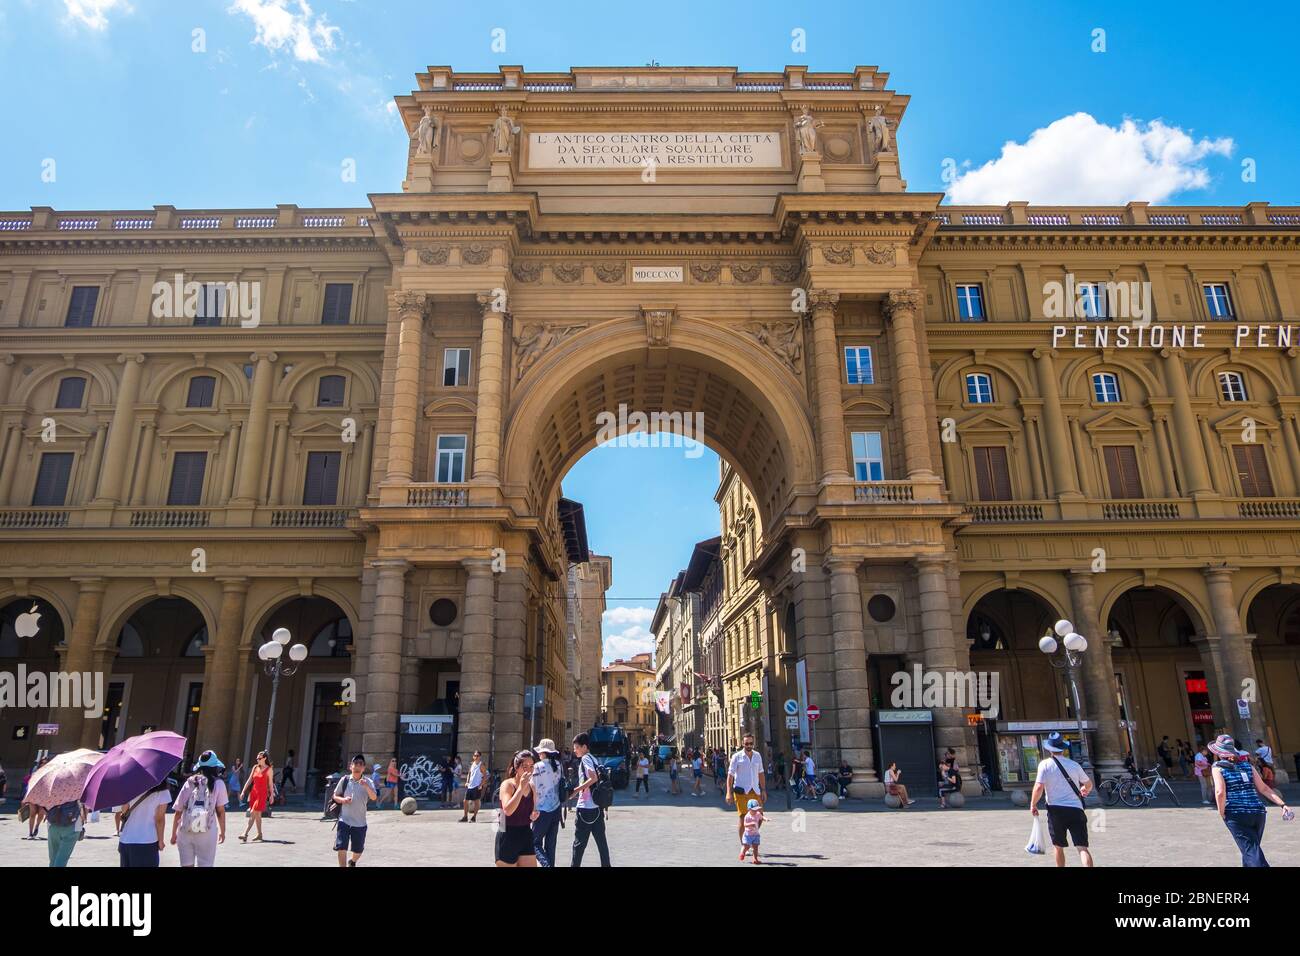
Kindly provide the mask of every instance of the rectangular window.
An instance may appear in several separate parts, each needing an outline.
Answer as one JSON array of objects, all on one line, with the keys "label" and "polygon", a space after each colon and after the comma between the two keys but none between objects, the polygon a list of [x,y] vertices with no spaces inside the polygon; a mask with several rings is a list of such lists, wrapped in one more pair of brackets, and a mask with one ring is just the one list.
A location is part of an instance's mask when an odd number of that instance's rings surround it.
[{"label": "rectangular window", "polygon": [[443,386],[464,386],[469,384],[471,350],[467,348],[449,348],[444,350]]},{"label": "rectangular window", "polygon": [[309,452],[303,496],[303,505],[308,506],[331,506],[337,504],[337,496],[341,457],[340,452]]},{"label": "rectangular window", "polygon": [[1260,444],[1233,445],[1233,454],[1244,497],[1274,497],[1275,495],[1264,447]]},{"label": "rectangular window", "polygon": [[973,373],[966,376],[967,400],[969,404],[985,404],[994,402],[990,375],[982,373]]},{"label": "rectangular window", "polygon": [[1079,283],[1076,287],[1076,293],[1080,317],[1090,320],[1104,320],[1108,317],[1105,290],[1100,283]]},{"label": "rectangular window", "polygon": [[1094,396],[1097,403],[1116,403],[1121,401],[1120,391],[1117,376],[1112,373],[1097,373],[1092,376]]},{"label": "rectangular window", "polygon": [[462,483],[465,479],[465,462],[467,442],[467,435],[443,435],[438,437],[437,446],[437,483]]},{"label": "rectangular window", "polygon": [[862,347],[846,347],[844,351],[847,380],[848,384],[874,384],[874,375],[871,347],[860,346]]},{"label": "rectangular window", "polygon": [[1209,283],[1202,286],[1208,313],[1212,319],[1230,319],[1234,317],[1234,313],[1228,286],[1224,283]]},{"label": "rectangular window", "polygon": [[330,283],[325,286],[324,301],[321,320],[321,325],[349,325],[351,311],[353,288],[352,284]]},{"label": "rectangular window", "polygon": [[64,327],[73,328],[83,328],[92,326],[99,292],[99,288],[95,286],[77,286],[72,289]]},{"label": "rectangular window", "polygon": [[978,284],[963,284],[956,287],[959,320],[964,321],[983,321],[985,317],[982,299],[982,287]]},{"label": "rectangular window", "polygon": [[1006,447],[1000,446],[973,447],[978,496],[981,501],[1005,501],[1013,498]]},{"label": "rectangular window", "polygon": [[326,375],[321,377],[318,387],[318,407],[343,407],[345,399],[345,377],[337,375]]},{"label": "rectangular window", "polygon": [[884,481],[884,475],[881,432],[871,432],[852,432],[855,481]]},{"label": "rectangular window", "polygon": [[1106,468],[1111,499],[1139,499],[1144,497],[1138,466],[1136,448],[1132,446],[1103,446],[1103,456]]},{"label": "rectangular window", "polygon": [[167,501],[167,505],[194,506],[201,504],[207,452],[178,452],[174,455],[172,472]]},{"label": "rectangular window", "polygon": [[211,376],[196,376],[190,379],[187,396],[186,407],[191,408],[209,408],[213,407],[215,388],[215,378]]},{"label": "rectangular window", "polygon": [[41,455],[32,505],[39,507],[61,507],[65,505],[73,461],[73,452],[48,452]]},{"label": "rectangular window", "polygon": [[221,325],[225,309],[227,288],[222,284],[205,283],[201,287],[195,315],[193,325],[197,327],[215,327]]},{"label": "rectangular window", "polygon": [[79,377],[70,377],[60,380],[55,406],[56,409],[79,409],[83,406],[86,379]]}]

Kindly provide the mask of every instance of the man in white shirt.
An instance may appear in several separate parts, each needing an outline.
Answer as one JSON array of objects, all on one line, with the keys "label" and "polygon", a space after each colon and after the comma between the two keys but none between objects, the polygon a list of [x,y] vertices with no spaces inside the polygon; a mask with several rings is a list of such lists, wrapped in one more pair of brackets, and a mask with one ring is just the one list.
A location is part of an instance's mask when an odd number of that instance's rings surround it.
[{"label": "man in white shirt", "polygon": [[1271,767],[1273,766],[1273,753],[1271,748],[1261,739],[1256,740],[1257,747],[1255,753],[1259,760],[1267,764]]},{"label": "man in white shirt", "polygon": [[804,793],[802,798],[816,800],[816,766],[810,750],[805,752],[803,760],[804,766]]},{"label": "man in white shirt", "polygon": [[480,753],[476,751],[473,755],[472,762],[467,775],[466,791],[463,803],[463,815],[458,822],[476,822],[477,813],[480,806],[484,781],[484,770]]},{"label": "man in white shirt", "polygon": [[1065,849],[1071,841],[1078,850],[1083,867],[1093,867],[1093,859],[1089,849],[1088,822],[1084,808],[1084,799],[1092,789],[1092,782],[1078,763],[1062,755],[1068,746],[1059,732],[1054,732],[1042,744],[1049,754],[1048,759],[1040,761],[1030,801],[1031,815],[1038,816],[1038,801],[1046,795],[1048,814],[1048,830],[1053,847],[1056,866],[1065,866]]},{"label": "man in white shirt", "polygon": [[762,756],[754,750],[754,735],[746,733],[742,739],[742,749],[731,755],[726,784],[726,799],[734,802],[738,815],[738,837],[743,842],[745,817],[750,799],[758,799],[761,808],[766,802],[766,786],[765,771]]}]

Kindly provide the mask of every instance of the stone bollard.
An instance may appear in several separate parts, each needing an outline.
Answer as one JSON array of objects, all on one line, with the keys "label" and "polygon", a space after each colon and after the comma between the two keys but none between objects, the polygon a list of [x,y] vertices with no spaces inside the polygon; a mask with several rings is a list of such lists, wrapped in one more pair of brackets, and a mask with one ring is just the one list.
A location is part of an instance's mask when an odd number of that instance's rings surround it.
[{"label": "stone bollard", "polygon": [[1029,794],[1024,790],[1019,788],[1010,790],[1010,795],[1011,803],[1018,807],[1027,807],[1029,804]]},{"label": "stone bollard", "polygon": [[418,810],[418,803],[415,797],[408,796],[401,801],[400,808],[402,813],[406,815],[413,815]]},{"label": "stone bollard", "polygon": [[900,809],[902,805],[901,802],[901,798],[895,794],[887,794],[884,799],[885,806],[891,809]]},{"label": "stone bollard", "polygon": [[837,809],[839,805],[839,797],[835,792],[827,791],[822,798],[822,805],[828,809]]},{"label": "stone bollard", "polygon": [[947,803],[949,807],[959,809],[965,807],[965,796],[959,791],[955,791],[947,796]]}]

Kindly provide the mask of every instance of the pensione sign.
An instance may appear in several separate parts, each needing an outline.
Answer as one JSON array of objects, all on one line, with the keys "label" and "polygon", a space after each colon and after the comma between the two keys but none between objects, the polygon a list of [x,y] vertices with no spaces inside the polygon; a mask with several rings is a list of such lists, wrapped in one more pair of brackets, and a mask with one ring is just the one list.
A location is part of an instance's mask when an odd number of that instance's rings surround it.
[{"label": "pensione sign", "polygon": [[[1052,326],[1052,344],[1053,348],[1113,348],[1122,349],[1201,348],[1206,347],[1205,332],[1210,326],[1202,324],[1181,324],[1161,325],[1149,323],[1118,324],[1094,321],[1082,324]],[[1300,326],[1263,324],[1251,326],[1238,324],[1233,331],[1233,341],[1236,348],[1272,348],[1285,349],[1300,344]],[[1215,323],[1216,329],[1226,323]]]}]

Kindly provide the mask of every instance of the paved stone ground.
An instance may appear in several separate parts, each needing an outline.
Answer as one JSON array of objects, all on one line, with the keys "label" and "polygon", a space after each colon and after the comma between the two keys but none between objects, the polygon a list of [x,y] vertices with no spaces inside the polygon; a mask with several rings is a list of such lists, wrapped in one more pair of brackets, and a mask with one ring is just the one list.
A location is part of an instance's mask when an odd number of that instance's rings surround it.
[{"label": "paved stone ground", "polygon": [[[763,830],[762,860],[769,866],[1051,866],[1050,857],[1032,857],[1023,852],[1032,820],[1026,809],[1012,807],[1004,798],[970,799],[965,809],[940,811],[934,798],[924,798],[908,811],[885,811],[878,802],[847,801],[835,812],[812,803],[794,804],[805,812],[787,812],[783,793],[769,799],[769,819]],[[607,825],[614,865],[739,866],[735,815],[711,789],[704,797],[666,795],[666,776],[656,774],[650,799],[620,790]],[[1114,808],[1095,818],[1091,841],[1099,866],[1239,867],[1240,855],[1214,810],[1200,805],[1195,786],[1176,784],[1184,807]],[[372,811],[364,866],[491,866],[493,854],[492,811],[481,811],[477,824],[458,824],[459,810],[431,808],[409,817],[391,810]],[[244,823],[243,813],[231,813],[227,842],[218,851],[217,866],[335,866],[331,825],[320,822],[317,811],[290,809],[265,822],[266,843],[243,845],[236,838]],[[46,841],[26,841],[26,824],[17,821],[11,800],[0,817],[0,866],[46,866]],[[1300,866],[1300,821],[1284,824],[1277,808],[1271,809],[1263,847],[1273,866]],[[104,815],[73,853],[72,867],[118,865],[110,815]],[[567,865],[573,831],[571,822],[559,839],[561,865]],[[1300,788],[1286,787],[1288,802],[1300,804]],[[599,863],[593,842],[583,863],[588,867]],[[168,848],[163,865],[177,866],[175,850]]]}]

